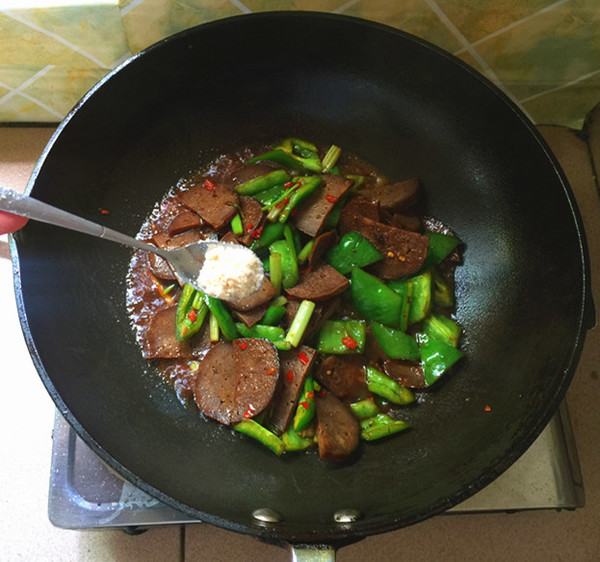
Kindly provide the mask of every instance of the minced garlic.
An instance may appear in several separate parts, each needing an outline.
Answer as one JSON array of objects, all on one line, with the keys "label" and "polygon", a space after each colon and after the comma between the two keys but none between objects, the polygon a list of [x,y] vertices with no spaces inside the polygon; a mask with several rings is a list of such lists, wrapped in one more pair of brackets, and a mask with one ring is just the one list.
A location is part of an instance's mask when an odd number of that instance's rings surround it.
[{"label": "minced garlic", "polygon": [[259,288],[264,278],[264,271],[260,259],[246,247],[236,244],[219,243],[211,246],[206,251],[204,264],[200,271],[197,281],[198,286],[209,295],[224,300],[235,300],[247,297]]}]

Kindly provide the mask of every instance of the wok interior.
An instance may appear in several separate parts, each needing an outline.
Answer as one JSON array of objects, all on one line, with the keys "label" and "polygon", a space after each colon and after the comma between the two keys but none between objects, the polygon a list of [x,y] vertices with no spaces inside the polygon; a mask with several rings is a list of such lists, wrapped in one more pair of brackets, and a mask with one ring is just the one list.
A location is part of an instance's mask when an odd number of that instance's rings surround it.
[{"label": "wok interior", "polygon": [[[157,200],[183,176],[219,154],[258,140],[274,140],[291,135],[335,144],[362,156],[396,179],[418,176],[423,182],[428,212],[452,227],[465,244],[465,264],[457,270],[458,320],[464,328],[466,360],[405,416],[415,428],[397,438],[364,446],[357,462],[333,467],[312,454],[276,457],[256,444],[180,405],[172,392],[140,356],[125,309],[125,278],[131,251],[103,241],[41,224],[29,224],[17,237],[23,312],[45,384],[71,423],[113,467],[140,486],[194,516],[239,531],[292,540],[329,540],[382,531],[421,520],[467,497],[515,461],[548,420],[563,395],[574,368],[583,297],[581,242],[568,191],[537,137],[505,100],[468,69],[409,37],[377,26],[329,16],[265,14],[210,24],[170,39],[129,63],[94,92],[63,125],[35,174],[31,195],[134,236]],[[274,526],[258,526],[250,514],[263,506],[279,510],[285,522]],[[333,512],[349,507],[364,514],[356,524],[343,526],[333,523]]]}]

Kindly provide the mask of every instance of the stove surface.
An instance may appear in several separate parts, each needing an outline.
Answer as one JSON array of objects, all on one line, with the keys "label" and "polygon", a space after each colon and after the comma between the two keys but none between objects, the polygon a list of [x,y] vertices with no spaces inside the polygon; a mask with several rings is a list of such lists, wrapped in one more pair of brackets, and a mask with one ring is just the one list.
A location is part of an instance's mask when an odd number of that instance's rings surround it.
[{"label": "stove surface", "polygon": [[[135,487],[110,469],[78,436],[57,410],[54,425],[49,500],[49,519],[55,526],[68,529],[119,528],[131,533],[151,526],[199,523]],[[567,408],[564,403],[539,437],[518,461],[487,487],[445,513],[474,513],[539,509],[573,509],[584,505],[583,485]]]}]

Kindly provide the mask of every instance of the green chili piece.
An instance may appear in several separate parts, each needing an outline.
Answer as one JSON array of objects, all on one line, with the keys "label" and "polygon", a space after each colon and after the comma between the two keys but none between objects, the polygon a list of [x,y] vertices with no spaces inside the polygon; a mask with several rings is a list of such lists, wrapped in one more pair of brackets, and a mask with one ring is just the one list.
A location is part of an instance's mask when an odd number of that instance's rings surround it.
[{"label": "green chili piece", "polygon": [[175,328],[176,338],[179,342],[186,340],[199,331],[205,319],[208,309],[202,300],[198,295],[202,296],[202,293],[194,288],[189,284],[185,284],[177,306]]},{"label": "green chili piece", "polygon": [[378,278],[365,272],[359,268],[352,269],[351,280],[351,298],[355,309],[360,315],[369,320],[376,321],[391,327],[400,328],[404,301],[398,294],[388,287]]},{"label": "green chili piece", "polygon": [[252,195],[270,188],[276,185],[286,183],[291,178],[288,172],[284,170],[275,170],[272,172],[252,179],[235,186],[235,191],[243,195]]},{"label": "green chili piece", "polygon": [[391,359],[417,360],[421,357],[418,343],[414,337],[399,330],[394,329],[379,323],[371,322],[371,329],[373,334],[383,350]]},{"label": "green chili piece", "polygon": [[422,327],[422,331],[429,336],[437,339],[451,346],[457,348],[462,329],[458,323],[447,317],[442,315],[430,315],[423,320]]},{"label": "green chili piece", "polygon": [[209,319],[209,333],[210,341],[214,343],[219,341],[220,337],[220,330],[218,322],[216,317],[211,311]]},{"label": "green chili piece", "polygon": [[371,264],[383,258],[383,255],[367,240],[362,235],[357,232],[352,231],[345,234],[340,240],[338,244],[330,249],[326,254],[324,259],[341,274],[345,275],[351,272],[355,268],[361,268]]},{"label": "green chili piece", "polygon": [[410,305],[408,315],[408,324],[411,325],[422,320],[429,314],[431,303],[431,294],[432,278],[431,271],[428,270],[411,278],[410,282],[412,286],[412,292],[410,300]]},{"label": "green chili piece", "polygon": [[286,310],[286,306],[279,306],[271,304],[271,305],[267,310],[265,314],[259,322],[264,325],[269,325],[273,326],[278,324],[285,314]]},{"label": "green chili piece", "polygon": [[410,428],[410,426],[407,422],[400,420],[396,420],[385,414],[380,413],[369,419],[362,420],[360,423],[361,429],[361,438],[368,441],[376,440],[399,432]]},{"label": "green chili piece", "polygon": [[285,340],[290,343],[291,346],[296,347],[299,345],[305,332],[311,317],[315,308],[315,303],[308,300],[303,300],[300,305],[297,311],[285,337]]},{"label": "green chili piece", "polygon": [[254,251],[270,246],[274,242],[282,238],[284,225],[278,222],[272,223],[267,222],[264,224],[259,238],[253,241],[250,246],[250,249]]},{"label": "green chili piece", "polygon": [[359,354],[364,352],[366,339],[366,322],[363,320],[328,320],[323,325],[319,333],[317,347],[318,351],[322,353],[335,354]]},{"label": "green chili piece", "polygon": [[400,385],[394,380],[371,366],[366,366],[365,375],[368,390],[373,393],[378,395],[395,404],[402,405],[406,405],[415,401],[415,396],[411,390]]},{"label": "green chili piece", "polygon": [[222,334],[228,339],[231,340],[235,339],[240,336],[232,318],[230,313],[224,303],[218,299],[205,294],[203,294],[204,300],[213,315],[215,316]]},{"label": "green chili piece", "polygon": [[423,266],[425,268],[440,263],[453,250],[460,244],[461,240],[453,236],[435,232],[425,232],[425,234],[429,239],[428,251]]},{"label": "green chili piece", "polygon": [[298,282],[299,276],[297,258],[293,236],[290,227],[284,224],[283,231],[284,240],[279,240],[270,245],[270,251],[280,253],[282,257],[282,285],[284,289],[292,288]]},{"label": "green chili piece", "polygon": [[285,184],[279,184],[260,192],[256,193],[252,197],[257,200],[263,205],[262,210],[266,210],[272,206],[284,193],[286,191]]},{"label": "green chili piece", "polygon": [[463,352],[456,348],[425,333],[419,333],[417,336],[421,350],[421,359],[426,385],[431,386],[459,360],[463,357]]},{"label": "green chili piece", "polygon": [[309,374],[305,379],[293,422],[293,429],[297,432],[302,431],[308,427],[312,421],[315,412],[314,389],[314,379]]},{"label": "green chili piece", "polygon": [[318,155],[318,148],[310,142],[295,138],[288,138],[275,148],[277,150],[281,150],[287,153],[302,165],[306,169],[318,173],[322,171],[322,164]]},{"label": "green chili piece", "polygon": [[379,409],[377,405],[372,398],[367,398],[350,404],[350,407],[355,416],[360,419],[364,419],[373,417],[379,413]]},{"label": "green chili piece", "polygon": [[235,323],[236,328],[243,338],[253,338],[266,339],[274,343],[283,340],[285,337],[285,333],[283,329],[279,327],[267,325],[256,324],[249,328],[242,323]]},{"label": "green chili piece", "polygon": [[406,331],[408,324],[411,296],[412,298],[413,285],[407,280],[402,281],[398,280],[390,280],[385,284],[401,297],[402,301],[400,316],[400,322],[398,328],[403,331]]},{"label": "green chili piece", "polygon": [[299,451],[308,449],[313,443],[313,439],[308,439],[303,437],[296,432],[293,427],[293,424],[290,424],[286,431],[282,434],[281,439],[285,446],[285,451]]},{"label": "green chili piece", "polygon": [[267,447],[277,455],[281,455],[285,451],[285,446],[282,440],[273,433],[254,420],[248,419],[233,425],[233,429],[250,437],[258,441]]},{"label": "green chili piece", "polygon": [[276,149],[254,157],[246,161],[248,164],[266,160],[278,163],[288,168],[298,170],[303,169],[303,165],[284,150]]},{"label": "green chili piece", "polygon": [[321,176],[306,176],[308,177],[294,178],[294,181],[299,182],[300,186],[291,193],[289,197],[289,200],[282,210],[278,218],[279,222],[285,223],[294,209],[320,186],[322,180]]},{"label": "green chili piece", "polygon": [[455,302],[453,290],[449,284],[447,283],[439,272],[434,269],[432,271],[432,301],[435,306],[443,308],[449,308],[453,307]]}]

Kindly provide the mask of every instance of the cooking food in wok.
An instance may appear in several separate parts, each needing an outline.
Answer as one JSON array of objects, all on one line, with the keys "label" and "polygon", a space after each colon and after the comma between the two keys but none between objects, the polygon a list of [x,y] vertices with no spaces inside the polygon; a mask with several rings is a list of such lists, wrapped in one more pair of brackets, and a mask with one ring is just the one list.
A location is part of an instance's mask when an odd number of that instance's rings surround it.
[{"label": "cooking food in wok", "polygon": [[[175,393],[139,351],[125,299],[132,252],[117,245],[30,221],[11,241],[17,300],[24,333],[39,374],[62,414],[90,446],[114,469],[145,491],[197,519],[267,539],[310,542],[348,540],[414,523],[448,508],[482,488],[516,460],[543,429],[563,397],[574,372],[593,313],[589,288],[589,268],[585,236],[573,195],[554,157],[527,118],[488,81],[449,54],[400,31],[362,20],[323,14],[286,12],[258,14],[213,22],[170,38],[133,58],[95,87],[60,126],[34,171],[28,190],[33,197],[135,236],[167,188],[225,153],[292,136],[326,147],[332,143],[360,156],[394,181],[419,178],[426,212],[454,230],[465,246],[464,261],[455,271],[456,321],[463,329],[460,363],[425,392],[418,407],[403,409],[403,418],[413,429],[357,448],[357,462],[329,463],[312,453],[275,455],[226,426],[204,420],[195,408],[184,408]],[[271,518],[256,518],[268,508]]]},{"label": "cooking food in wok", "polygon": [[[411,426],[402,419],[402,408],[417,403],[419,392],[431,386],[463,356],[457,345],[462,328],[454,321],[454,269],[461,259],[456,249],[460,241],[433,219],[422,217],[419,179],[395,182],[334,144],[326,150],[302,139],[288,138],[264,151],[248,148],[219,158],[191,180],[182,182],[159,203],[142,228],[141,234],[167,250],[210,237],[249,247],[262,257],[268,274],[259,290],[249,297],[239,298],[231,289],[219,300],[178,281],[177,275],[160,256],[144,253],[135,256],[128,276],[128,304],[145,358],[153,360],[184,404],[194,403],[203,415],[257,439],[277,454],[308,449],[316,443],[321,459],[339,461],[350,459],[361,440],[372,441],[406,430]],[[253,278],[241,262],[222,254],[218,266],[242,279]]]}]

